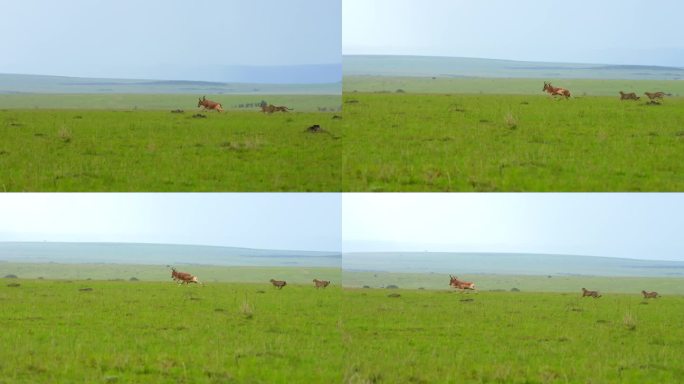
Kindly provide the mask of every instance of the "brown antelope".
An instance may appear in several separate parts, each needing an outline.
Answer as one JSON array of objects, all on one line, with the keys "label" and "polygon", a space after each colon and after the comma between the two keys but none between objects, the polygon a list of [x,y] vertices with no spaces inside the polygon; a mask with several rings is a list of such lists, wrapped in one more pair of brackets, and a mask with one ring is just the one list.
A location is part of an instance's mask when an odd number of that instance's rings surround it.
[{"label": "brown antelope", "polygon": [[313,279],[314,284],[316,289],[320,288],[324,288],[327,287],[330,283],[330,281],[321,280],[315,279]]},{"label": "brown antelope", "polygon": [[275,112],[286,112],[293,109],[291,109],[285,106],[277,106],[270,104],[262,104],[261,107],[262,113],[267,113],[271,114]]},{"label": "brown antelope", "polygon": [[179,272],[174,268],[172,266],[172,278],[173,280],[178,282],[179,285],[192,283],[201,284],[198,280],[197,277],[185,272]]},{"label": "brown antelope", "polygon": [[262,103],[261,108],[262,113],[269,113],[269,114],[274,112],[274,108],[275,108],[273,105],[263,104]]},{"label": "brown antelope", "polygon": [[548,93],[552,96],[564,96],[567,100],[571,95],[570,91],[564,88],[558,87],[553,87],[550,83],[544,82],[544,86],[542,90],[547,92]]},{"label": "brown antelope", "polygon": [[287,112],[293,109],[291,109],[285,106],[274,106],[275,108],[275,112]]},{"label": "brown antelope", "polygon": [[659,91],[657,92],[652,92],[654,93],[648,92],[643,93],[652,101],[661,100],[666,94],[663,92]]},{"label": "brown antelope", "polygon": [[279,281],[274,279],[270,279],[270,282],[274,285],[272,286],[279,288],[277,289],[282,289],[283,287],[287,285],[286,281]]},{"label": "brown antelope", "polygon": [[640,98],[634,92],[628,93],[624,93],[623,91],[619,91],[621,99],[622,100],[639,100]]},{"label": "brown antelope", "polygon": [[593,291],[587,290],[584,288],[582,288],[582,297],[592,297],[597,298],[601,297],[601,296],[598,291]]},{"label": "brown antelope", "polygon": [[642,290],[642,293],[644,297],[644,299],[652,298],[656,298],[659,297],[658,293],[654,291],[653,292],[649,292],[644,290]]},{"label": "brown antelope", "polygon": [[204,110],[215,110],[218,112],[223,112],[222,106],[220,103],[216,102],[206,99],[206,95],[204,97],[199,99],[197,107],[203,107]]},{"label": "brown antelope", "polygon": [[475,290],[475,283],[458,280],[458,278],[454,276],[450,275],[450,283],[448,284],[454,288],[462,290]]}]

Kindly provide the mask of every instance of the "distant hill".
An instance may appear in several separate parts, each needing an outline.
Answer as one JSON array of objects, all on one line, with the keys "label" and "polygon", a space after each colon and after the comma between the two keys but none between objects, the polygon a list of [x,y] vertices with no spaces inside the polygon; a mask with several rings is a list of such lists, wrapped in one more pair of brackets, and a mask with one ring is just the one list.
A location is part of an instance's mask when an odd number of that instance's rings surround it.
[{"label": "distant hill", "polygon": [[341,82],[317,83],[251,83],[247,82],[237,83],[231,83],[204,81],[166,80],[116,79],[84,78],[70,77],[16,74],[0,74],[0,94],[32,94],[41,93],[66,94],[211,94],[305,94],[337,95],[341,93]]},{"label": "distant hill", "polygon": [[641,276],[664,277],[684,277],[684,262],[678,261],[643,260],[619,258],[567,255],[533,254],[475,253],[400,252],[375,252],[373,253],[345,253],[343,257],[343,270],[348,271],[377,271],[411,273],[439,273],[478,274],[581,276]]},{"label": "distant hill", "polygon": [[448,57],[402,56],[344,55],[343,60],[343,76],[440,77],[454,78],[465,77],[496,78],[534,78],[557,79],[618,79],[641,80],[684,80],[684,68],[653,66],[626,65],[584,64],[530,62],[506,60]]},{"label": "distant hill", "polygon": [[225,266],[293,266],[316,267],[340,267],[340,253],[284,250],[272,250],[211,246],[156,244],[117,243],[63,243],[41,242],[0,242],[0,261],[10,262],[61,263],[98,263],[159,265],[176,264],[195,264]]}]

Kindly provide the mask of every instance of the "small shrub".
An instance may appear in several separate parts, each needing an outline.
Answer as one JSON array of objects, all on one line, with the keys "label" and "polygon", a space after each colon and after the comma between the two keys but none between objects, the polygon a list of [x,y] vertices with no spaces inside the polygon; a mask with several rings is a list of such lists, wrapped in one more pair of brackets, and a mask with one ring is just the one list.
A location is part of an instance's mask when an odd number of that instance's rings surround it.
[{"label": "small shrub", "polygon": [[398,289],[399,287],[395,285],[389,285],[385,287],[388,289]]},{"label": "small shrub", "polygon": [[72,133],[67,127],[63,126],[59,129],[58,133],[58,137],[65,143],[69,143],[70,142],[72,138]]},{"label": "small shrub", "polygon": [[508,129],[516,129],[518,124],[518,120],[517,119],[511,112],[507,112],[505,116],[504,117],[504,122]]},{"label": "small shrub", "polygon": [[623,324],[628,330],[632,331],[636,330],[637,322],[636,316],[631,313],[632,312],[627,312],[623,317]]},{"label": "small shrub", "polygon": [[240,311],[245,317],[245,318],[249,319],[253,318],[254,314],[253,312],[253,308],[249,303],[247,300],[244,300],[241,306]]},{"label": "small shrub", "polygon": [[128,280],[131,281],[139,281],[139,279],[135,277],[132,277]]},{"label": "small shrub", "polygon": [[370,286],[366,285],[362,285],[364,286],[362,288],[366,289],[370,289]]},{"label": "small shrub", "polygon": [[5,275],[4,278],[9,279],[14,279],[18,278],[18,276],[13,274],[7,274],[9,275]]},{"label": "small shrub", "polygon": [[512,287],[510,291],[513,292],[520,292],[520,289],[519,289],[515,287],[513,289]]}]

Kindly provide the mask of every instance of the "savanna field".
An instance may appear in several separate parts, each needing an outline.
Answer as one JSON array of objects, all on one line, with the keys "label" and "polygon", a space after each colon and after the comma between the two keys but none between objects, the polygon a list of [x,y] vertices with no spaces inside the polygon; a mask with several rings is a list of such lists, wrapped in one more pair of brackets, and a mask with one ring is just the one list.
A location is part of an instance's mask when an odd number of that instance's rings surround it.
[{"label": "savanna field", "polygon": [[[276,98],[276,102],[295,107],[294,111],[284,114],[263,114],[255,107],[248,109],[229,109],[233,104],[226,104],[227,111],[221,114],[211,111],[200,111],[192,97],[168,96],[162,101],[168,105],[185,106],[184,113],[171,113],[171,108],[160,110],[153,96],[135,95],[129,98],[105,95],[97,99],[103,106],[111,105],[112,109],[97,109],[101,104],[88,105],[88,109],[69,109],[71,104],[88,99],[81,96],[59,98],[43,96],[36,99],[42,107],[37,109],[2,109],[0,115],[0,190],[11,192],[37,191],[340,191],[341,167],[340,119],[335,120],[330,98],[322,97],[323,107],[317,107],[315,97],[295,97],[293,102],[284,97]],[[1,101],[12,108],[18,97],[7,96]],[[323,132],[309,133],[307,128],[317,123],[323,128]],[[207,117],[192,117],[198,113]]]},{"label": "savanna field", "polygon": [[638,294],[605,294],[600,298],[581,298],[579,293],[488,292],[466,293],[443,291],[388,289],[345,289],[342,298],[343,327],[342,338],[345,353],[344,382],[351,383],[677,383],[684,374],[681,357],[684,353],[684,325],[681,314],[684,310],[684,299],[680,296],[667,296],[646,301]]},{"label": "savanna field", "polygon": [[172,282],[57,280],[4,279],[0,289],[0,373],[0,383],[256,383],[341,382],[342,372],[342,346],[339,341],[340,285],[317,290],[311,285],[291,284],[279,291],[267,283],[208,283],[204,285],[178,286]]},{"label": "savanna field", "polygon": [[[0,285],[0,344],[0,383],[72,382],[201,383],[281,383],[304,382],[383,383],[651,383],[676,382],[684,373],[680,358],[684,350],[684,299],[681,295],[681,278],[627,278],[520,276],[463,276],[479,284],[477,292],[459,292],[447,287],[448,277],[438,275],[344,272],[345,289],[341,289],[339,270],[327,268],[281,268],[180,266],[197,274],[204,285],[178,285],[170,280],[168,268],[160,266],[2,263],[2,275],[17,274],[25,278],[5,278]],[[580,297],[579,286],[600,290],[602,298]],[[311,282],[314,277],[333,281],[329,288],[315,289]],[[267,280],[272,277],[289,281],[281,291],[273,287]],[[643,299],[640,289],[659,290],[660,298]],[[418,278],[421,288],[403,289]],[[371,288],[349,288],[370,283]],[[387,289],[395,283],[401,288]],[[561,292],[542,292],[546,288]]]},{"label": "savanna field", "polygon": [[377,93],[357,93],[344,94],[345,138],[343,149],[343,187],[345,191],[678,191],[684,187],[684,99],[668,97],[659,105],[648,104],[644,101],[620,101],[617,97],[597,96],[574,97],[569,100],[557,100],[541,95],[496,95]]}]

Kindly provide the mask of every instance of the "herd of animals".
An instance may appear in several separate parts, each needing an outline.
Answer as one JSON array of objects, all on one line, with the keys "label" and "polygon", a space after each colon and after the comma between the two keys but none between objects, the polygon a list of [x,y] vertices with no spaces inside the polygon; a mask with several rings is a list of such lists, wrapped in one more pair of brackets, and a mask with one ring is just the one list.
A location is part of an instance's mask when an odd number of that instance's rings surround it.
[{"label": "herd of animals", "polygon": [[[174,267],[171,267],[171,278],[175,281],[180,285],[193,283],[198,284],[204,284],[199,281],[197,277],[189,273],[185,272],[181,272],[177,271]],[[326,288],[330,283],[330,281],[315,279],[313,279],[314,287],[317,289],[322,288]],[[283,280],[270,279],[271,284],[276,288],[281,289],[287,285],[287,282]]]},{"label": "herd of animals", "polygon": [[[560,96],[567,99],[571,97],[571,93],[567,88],[553,86],[550,82],[545,82],[542,90],[552,96]],[[205,97],[199,98],[197,106],[203,108],[203,110],[214,110],[220,113],[224,111],[221,103],[210,100]],[[293,110],[285,106],[277,106],[263,102],[260,106],[262,113],[266,113],[271,114],[275,112],[287,112]],[[660,103],[665,96],[670,96],[672,95],[661,91],[655,92],[643,92],[649,99],[651,103]],[[640,100],[640,97],[634,92],[627,93],[619,90],[620,100]]]},{"label": "herd of animals", "polygon": [[[568,89],[560,87],[555,87],[549,82],[545,82],[542,91],[548,92],[547,93],[552,96],[561,96],[566,98],[570,98],[571,93]],[[666,96],[671,96],[671,95],[661,91],[655,92],[643,92],[649,99],[651,103],[659,103]],[[641,98],[634,92],[626,93],[622,91],[619,91],[620,96],[620,100],[638,100]]]},{"label": "herd of animals", "polygon": [[[214,110],[220,113],[224,111],[221,103],[207,99],[205,95],[201,98],[199,98],[197,106],[199,108],[203,108],[203,110]],[[262,103],[261,106],[261,110],[263,113],[267,113],[271,114],[275,112],[287,112],[293,110],[285,106],[276,106],[272,104]]]},{"label": "herd of animals", "polygon": [[[171,266],[171,278],[179,284],[179,285],[192,283],[201,284],[196,276],[186,272],[180,272]],[[461,280],[459,280],[456,276],[450,275],[450,280],[449,285],[454,288],[462,291],[471,290],[475,291],[475,283]],[[582,297],[588,297],[599,298],[603,296],[597,291],[588,290],[582,287]],[[330,281],[321,280],[317,279],[313,279],[314,286],[316,289],[325,288],[330,284]],[[271,284],[276,288],[281,289],[287,285],[287,282],[283,280],[270,279]],[[641,292],[645,299],[661,297],[656,291],[651,292],[643,290]]]},{"label": "herd of animals", "polygon": [[[454,288],[459,289],[462,291],[469,290],[475,290],[475,282],[468,282],[460,280],[457,277],[450,275],[450,281],[449,285]],[[588,290],[582,287],[582,297],[588,297],[599,298],[603,296],[597,291]],[[651,292],[643,290],[641,292],[645,299],[656,298],[661,296],[655,291]]]}]

